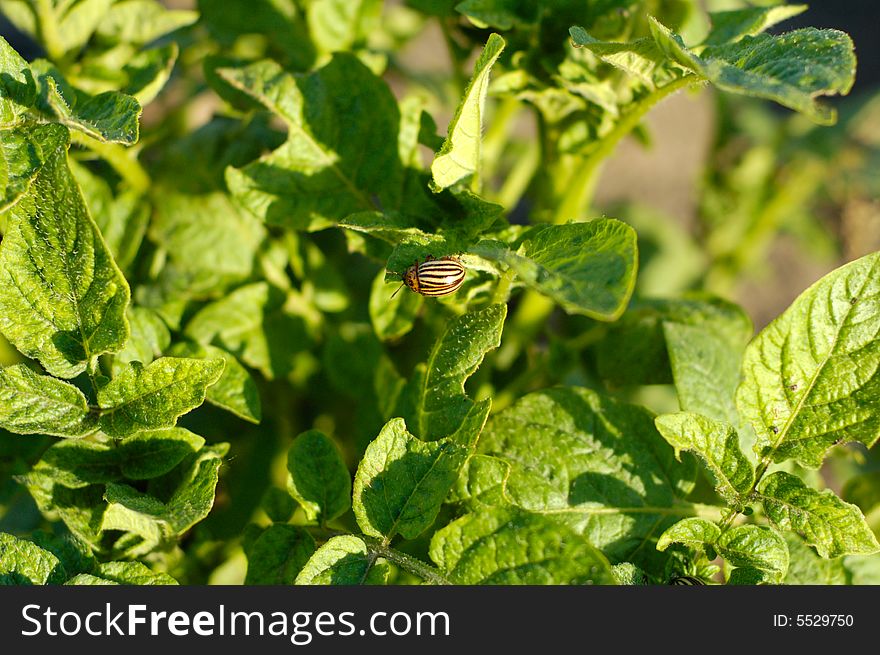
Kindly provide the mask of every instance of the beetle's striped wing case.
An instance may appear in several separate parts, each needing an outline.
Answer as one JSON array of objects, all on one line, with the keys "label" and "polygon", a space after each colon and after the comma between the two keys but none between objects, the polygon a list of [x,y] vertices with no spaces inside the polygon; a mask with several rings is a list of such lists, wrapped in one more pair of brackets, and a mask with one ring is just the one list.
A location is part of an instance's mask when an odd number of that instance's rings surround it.
[{"label": "beetle's striped wing case", "polygon": [[669,581],[668,585],[685,586],[702,586],[707,584],[704,581],[694,576],[681,575],[673,578]]},{"label": "beetle's striped wing case", "polygon": [[415,266],[415,275],[409,277],[412,283],[407,285],[418,293],[427,296],[444,296],[455,292],[463,283],[466,271],[463,265],[457,259],[451,258],[431,259]]}]

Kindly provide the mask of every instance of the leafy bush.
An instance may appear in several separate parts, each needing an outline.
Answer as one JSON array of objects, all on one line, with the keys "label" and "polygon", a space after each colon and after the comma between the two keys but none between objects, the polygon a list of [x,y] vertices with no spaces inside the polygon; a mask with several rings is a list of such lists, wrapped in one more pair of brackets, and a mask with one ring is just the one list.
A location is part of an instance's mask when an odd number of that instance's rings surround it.
[{"label": "leafy bush", "polygon": [[[877,103],[853,104],[837,122],[837,112],[818,97],[849,93],[856,68],[850,37],[830,28],[766,32],[806,7],[779,5],[703,13],[693,1],[538,2],[415,0],[383,7],[379,0],[200,0],[197,11],[167,9],[153,0],[9,1],[2,9],[18,30],[38,41],[44,56],[29,63],[0,38],[0,330],[5,337],[0,374],[0,574],[9,583],[486,584],[664,583],[681,574],[727,584],[871,582],[880,576],[876,530],[880,483],[869,448],[880,438],[880,252],[864,254],[815,282],[756,336],[746,311],[724,298],[767,257],[774,234],[788,230],[813,243],[826,231],[811,212],[818,205],[872,196],[877,179],[865,173],[880,141],[862,136]],[[627,134],[649,139],[643,119],[654,105],[677,91],[709,86],[719,94],[721,124],[702,190],[700,224],[691,234],[633,204],[619,207],[621,220],[598,215],[593,197],[601,166]],[[445,256],[457,256],[468,275],[456,293],[434,298],[395,289],[410,265]],[[411,64],[410,42],[439,26],[452,66],[432,75]],[[736,96],[770,100],[801,114],[793,119]],[[721,155],[730,140],[741,144],[734,161]]]}]

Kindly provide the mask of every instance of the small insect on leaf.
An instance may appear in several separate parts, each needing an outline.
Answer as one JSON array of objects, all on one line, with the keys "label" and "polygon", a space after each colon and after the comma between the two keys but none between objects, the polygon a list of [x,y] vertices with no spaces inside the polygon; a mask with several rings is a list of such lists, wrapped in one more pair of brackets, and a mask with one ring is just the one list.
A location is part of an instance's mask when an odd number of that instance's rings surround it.
[{"label": "small insect on leaf", "polygon": [[452,294],[460,288],[466,275],[466,270],[462,263],[456,258],[451,256],[438,259],[428,255],[424,262],[416,262],[405,271],[402,278],[403,284],[415,292],[425,296],[444,296]]},{"label": "small insect on leaf", "polygon": [[669,585],[682,586],[696,586],[707,585],[704,581],[694,576],[683,575],[672,578],[668,583]]}]

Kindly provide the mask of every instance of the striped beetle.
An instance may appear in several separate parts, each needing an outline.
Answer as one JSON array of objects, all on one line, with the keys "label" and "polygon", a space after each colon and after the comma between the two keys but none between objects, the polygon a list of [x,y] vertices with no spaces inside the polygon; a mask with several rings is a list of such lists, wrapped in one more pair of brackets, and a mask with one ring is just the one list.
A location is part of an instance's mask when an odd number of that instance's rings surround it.
[{"label": "striped beetle", "polygon": [[672,578],[667,584],[672,585],[697,586],[706,585],[706,582],[694,576],[685,575],[681,575]]},{"label": "striped beetle", "polygon": [[451,294],[460,288],[465,278],[466,270],[460,261],[455,257],[449,256],[437,259],[429,255],[420,264],[418,260],[406,270],[402,277],[404,283],[395,292],[392,297],[405,285],[413,291],[425,296],[443,296]]}]

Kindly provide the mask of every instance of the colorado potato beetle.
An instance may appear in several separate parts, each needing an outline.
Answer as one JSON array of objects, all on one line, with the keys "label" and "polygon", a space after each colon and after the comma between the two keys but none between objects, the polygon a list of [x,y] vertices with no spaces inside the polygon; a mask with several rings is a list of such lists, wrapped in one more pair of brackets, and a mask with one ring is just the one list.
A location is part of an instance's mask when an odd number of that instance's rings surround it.
[{"label": "colorado potato beetle", "polygon": [[403,283],[394,295],[405,285],[415,292],[425,296],[443,296],[451,294],[460,288],[465,278],[466,270],[460,261],[455,257],[450,256],[437,259],[429,255],[421,264],[418,260],[403,273]]},{"label": "colorado potato beetle", "polygon": [[672,578],[668,583],[670,585],[697,586],[706,585],[706,582],[694,576],[681,575]]}]

